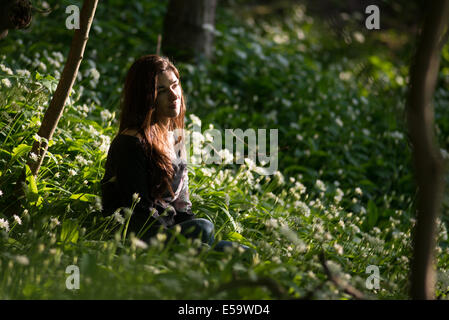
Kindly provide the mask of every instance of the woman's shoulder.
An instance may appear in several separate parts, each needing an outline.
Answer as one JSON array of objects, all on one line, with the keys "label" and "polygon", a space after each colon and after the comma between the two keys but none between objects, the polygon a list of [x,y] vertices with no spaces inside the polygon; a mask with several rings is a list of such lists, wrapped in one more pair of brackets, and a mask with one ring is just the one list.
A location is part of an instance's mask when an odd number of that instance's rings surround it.
[{"label": "woman's shoulder", "polygon": [[130,136],[135,137],[139,139],[141,139],[141,134],[136,131],[138,130],[132,129],[126,129],[124,130],[120,133],[118,134],[121,135]]},{"label": "woman's shoulder", "polygon": [[128,133],[130,132],[121,132],[115,137],[111,143],[111,148],[112,148],[121,154],[123,153],[127,153],[137,151],[143,151],[143,147],[144,147],[139,136],[140,135],[132,135]]}]

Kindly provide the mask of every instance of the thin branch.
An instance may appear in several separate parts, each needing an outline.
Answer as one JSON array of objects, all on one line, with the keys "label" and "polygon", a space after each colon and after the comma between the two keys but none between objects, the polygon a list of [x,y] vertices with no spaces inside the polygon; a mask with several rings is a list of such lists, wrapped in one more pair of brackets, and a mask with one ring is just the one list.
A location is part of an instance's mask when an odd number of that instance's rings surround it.
[{"label": "thin branch", "polygon": [[320,256],[320,261],[323,267],[326,274],[331,282],[333,282],[336,286],[340,288],[346,293],[352,296],[356,299],[361,300],[366,300],[367,298],[357,289],[353,287],[349,284],[343,281],[338,277],[331,272],[326,263],[325,257],[323,252],[321,252],[319,258]]}]

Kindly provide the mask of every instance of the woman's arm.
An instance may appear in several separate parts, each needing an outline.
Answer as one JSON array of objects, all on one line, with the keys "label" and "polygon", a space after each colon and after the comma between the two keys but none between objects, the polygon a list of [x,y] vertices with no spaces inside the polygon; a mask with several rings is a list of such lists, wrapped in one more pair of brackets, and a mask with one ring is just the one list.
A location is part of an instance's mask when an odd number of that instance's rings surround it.
[{"label": "woman's arm", "polygon": [[135,206],[130,222],[128,230],[133,231],[137,234],[146,222],[158,226],[162,223],[156,220],[153,216],[158,216],[158,211],[150,195],[149,186],[149,173],[146,164],[146,158],[142,147],[137,139],[129,139],[121,140],[115,154],[115,160],[116,185],[122,206],[130,208],[133,202],[133,195],[138,194],[140,200]]}]

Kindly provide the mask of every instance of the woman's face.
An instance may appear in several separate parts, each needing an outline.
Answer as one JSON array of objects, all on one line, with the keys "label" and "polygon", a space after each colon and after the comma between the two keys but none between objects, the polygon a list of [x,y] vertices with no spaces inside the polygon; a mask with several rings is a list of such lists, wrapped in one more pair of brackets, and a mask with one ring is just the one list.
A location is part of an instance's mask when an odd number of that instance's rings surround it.
[{"label": "woman's face", "polygon": [[167,70],[157,75],[157,81],[158,85],[157,89],[156,110],[156,116],[158,120],[164,123],[168,122],[169,118],[173,118],[178,116],[180,112],[181,104],[181,89],[178,79],[172,70]]}]

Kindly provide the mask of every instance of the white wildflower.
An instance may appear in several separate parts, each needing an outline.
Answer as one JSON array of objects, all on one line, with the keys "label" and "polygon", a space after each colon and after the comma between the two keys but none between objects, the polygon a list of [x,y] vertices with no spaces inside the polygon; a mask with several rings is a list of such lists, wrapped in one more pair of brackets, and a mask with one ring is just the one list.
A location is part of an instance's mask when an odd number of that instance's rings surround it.
[{"label": "white wildflower", "polygon": [[353,36],[356,41],[360,43],[363,43],[365,40],[365,38],[363,34],[357,31],[353,33]]},{"label": "white wildflower", "polygon": [[34,161],[38,161],[38,157],[35,153],[31,152],[29,155],[30,158]]},{"label": "white wildflower", "polygon": [[205,132],[204,136],[206,141],[211,142],[215,141],[214,140],[214,137],[209,133],[211,132]]},{"label": "white wildflower", "polygon": [[361,196],[362,194],[363,196],[363,193],[361,189],[362,188],[357,187],[355,190],[355,193]]},{"label": "white wildflower", "polygon": [[191,120],[193,125],[196,125],[201,127],[201,122],[200,118],[193,114],[190,114],[189,116]]},{"label": "white wildflower", "polygon": [[349,72],[340,72],[339,75],[340,80],[346,81],[350,79],[351,77],[351,72],[347,71]]},{"label": "white wildflower", "polygon": [[77,174],[76,170],[72,169],[70,169],[68,170],[69,176],[75,176]]},{"label": "white wildflower", "polygon": [[156,238],[159,242],[163,242],[167,239],[167,235],[164,233],[157,233]]},{"label": "white wildflower", "polygon": [[342,255],[343,253],[343,247],[340,245],[336,243],[334,243],[334,246],[333,246],[336,251],[339,255]]},{"label": "white wildflower", "polygon": [[137,248],[144,249],[148,248],[148,244],[145,242],[141,240],[136,237],[132,237],[131,239],[132,245],[136,247]]},{"label": "white wildflower", "polygon": [[58,218],[54,217],[56,218],[51,218],[50,221],[50,228],[52,229],[59,225],[60,225],[60,220],[59,222]]},{"label": "white wildflower", "polygon": [[6,87],[9,88],[11,87],[11,83],[9,79],[5,78],[1,80],[2,84]]},{"label": "white wildflower", "polygon": [[33,139],[39,142],[40,142],[42,138],[36,133],[33,135]]},{"label": "white wildflower", "polygon": [[278,221],[276,220],[277,219],[271,218],[265,222],[265,225],[270,228],[277,228],[278,226]]},{"label": "white wildflower", "polygon": [[280,171],[276,171],[274,175],[275,179],[277,179],[280,185],[281,183],[281,185],[284,184],[285,181],[284,177]]},{"label": "white wildflower", "polygon": [[337,117],[335,121],[336,122],[338,126],[343,127],[343,123],[341,119],[338,117]]},{"label": "white wildflower", "polygon": [[300,194],[304,194],[306,191],[306,187],[301,183],[297,181],[296,183],[295,181],[295,189],[298,190]]},{"label": "white wildflower", "polygon": [[75,160],[79,163],[83,165],[87,165],[88,163],[86,159],[82,156],[81,155],[77,155],[75,158]]},{"label": "white wildflower", "polygon": [[22,265],[29,265],[29,261],[28,257],[27,257],[23,255],[19,255],[15,257],[16,262]]},{"label": "white wildflower", "polygon": [[325,190],[326,192],[326,187],[324,183],[319,179],[317,179],[316,182],[316,184],[315,184],[318,189],[324,192]]},{"label": "white wildflower", "polygon": [[402,140],[404,136],[403,133],[402,133],[398,131],[393,131],[395,132],[391,132],[390,131],[389,136],[395,139],[396,140]]},{"label": "white wildflower", "polygon": [[120,213],[120,208],[118,209],[114,212],[114,218],[118,223],[123,224],[124,224],[125,220],[124,219]]},{"label": "white wildflower", "polygon": [[354,233],[360,233],[361,232],[359,228],[360,227],[358,227],[355,225],[351,225],[351,227]]},{"label": "white wildflower", "polygon": [[101,141],[101,145],[99,146],[99,150],[104,153],[107,153],[108,150],[111,142],[110,139],[110,137],[105,135],[100,135]]},{"label": "white wildflower", "polygon": [[52,54],[56,59],[57,60],[62,63],[64,61],[64,57],[62,53],[60,52],[52,52]]},{"label": "white wildflower", "polygon": [[13,75],[13,73],[12,69],[9,68],[2,64],[0,64],[0,68],[1,70],[9,75]]},{"label": "white wildflower", "polygon": [[141,198],[140,198],[138,193],[134,193],[132,197],[132,201],[133,203],[135,202],[136,204],[140,202]]},{"label": "white wildflower", "polygon": [[335,199],[336,203],[338,203],[342,200],[344,193],[340,188],[337,188],[336,191],[336,195],[334,197],[334,201]]},{"label": "white wildflower", "polygon": [[211,177],[213,173],[212,169],[205,167],[204,167],[200,169],[203,174],[208,177]]},{"label": "white wildflower", "polygon": [[95,81],[98,81],[99,77],[100,79],[100,74],[98,70],[95,68],[91,68],[89,71],[90,75],[92,76]]},{"label": "white wildflower", "polygon": [[13,217],[17,224],[21,225],[22,223],[22,221],[20,217],[16,215],[13,215]]},{"label": "white wildflower", "polygon": [[40,62],[38,66],[39,70],[43,72],[46,72],[47,70],[47,68],[45,64],[41,62]]},{"label": "white wildflower", "polygon": [[101,111],[100,114],[102,121],[105,122],[109,120],[111,117],[112,119],[112,114],[109,110],[105,109]]},{"label": "white wildflower", "polygon": [[311,216],[310,215],[310,208],[304,202],[300,201],[295,201],[294,206],[300,210],[298,211],[302,213],[307,217]]},{"label": "white wildflower", "polygon": [[0,229],[5,229],[8,233],[9,229],[9,222],[6,220],[2,218],[0,218]]},{"label": "white wildflower", "polygon": [[256,167],[256,166],[253,160],[249,158],[245,158],[244,161],[247,166],[248,166],[249,170],[254,171]]}]

